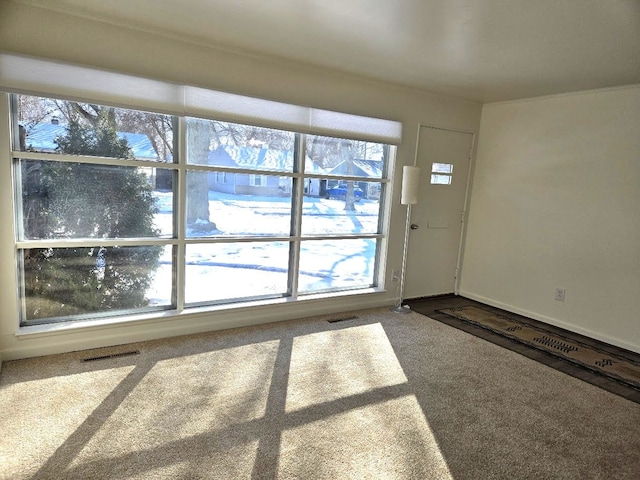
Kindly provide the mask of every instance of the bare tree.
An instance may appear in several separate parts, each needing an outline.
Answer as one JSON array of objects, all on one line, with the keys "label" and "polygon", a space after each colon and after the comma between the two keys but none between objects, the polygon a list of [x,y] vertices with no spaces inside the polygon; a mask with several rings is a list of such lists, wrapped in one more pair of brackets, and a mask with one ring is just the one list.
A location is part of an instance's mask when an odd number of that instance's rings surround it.
[{"label": "bare tree", "polygon": [[281,150],[290,150],[293,146],[293,136],[291,132],[283,131],[267,128],[223,122],[212,121],[212,142],[214,148],[227,145],[250,147],[258,147],[269,148]]},{"label": "bare tree", "polygon": [[[190,171],[187,177],[187,225],[191,227],[200,230],[210,231],[216,229],[215,224],[210,221],[210,216],[208,196],[208,172],[204,172]],[[211,139],[211,122],[200,119],[190,119],[188,124],[187,133],[187,147],[190,163],[194,164],[205,165],[209,163],[208,157]]]},{"label": "bare tree", "polygon": [[150,113],[131,110],[119,110],[118,121],[120,128],[124,131],[136,133],[142,133],[147,136],[159,158],[161,162],[169,161],[173,156],[173,117],[164,114]]},{"label": "bare tree", "polygon": [[[344,140],[340,142],[340,155],[345,163],[346,167],[346,176],[353,176],[355,172],[354,166],[353,145],[353,141]],[[345,198],[345,211],[355,211],[355,198],[353,181],[347,181],[347,186]]]}]

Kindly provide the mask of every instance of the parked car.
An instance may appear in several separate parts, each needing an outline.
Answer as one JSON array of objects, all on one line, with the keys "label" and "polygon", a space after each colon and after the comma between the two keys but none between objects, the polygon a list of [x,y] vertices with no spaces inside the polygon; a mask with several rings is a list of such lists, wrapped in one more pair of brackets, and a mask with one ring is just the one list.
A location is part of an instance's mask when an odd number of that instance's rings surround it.
[{"label": "parked car", "polygon": [[[348,188],[346,184],[340,184],[335,186],[328,189],[327,194],[328,198],[332,199],[336,199],[345,200],[346,198]],[[360,201],[364,197],[364,193],[362,189],[354,185],[353,187],[354,201]]]}]

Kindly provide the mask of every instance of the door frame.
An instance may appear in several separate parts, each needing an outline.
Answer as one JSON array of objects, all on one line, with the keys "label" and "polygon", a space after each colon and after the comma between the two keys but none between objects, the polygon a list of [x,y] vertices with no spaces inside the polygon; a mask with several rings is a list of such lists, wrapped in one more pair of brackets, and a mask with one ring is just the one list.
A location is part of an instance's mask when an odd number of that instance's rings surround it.
[{"label": "door frame", "polygon": [[418,166],[420,135],[422,128],[428,128],[466,134],[471,134],[471,146],[468,154],[469,164],[466,183],[461,224],[462,222],[458,247],[456,266],[454,274],[454,294],[459,296],[460,288],[460,281],[462,270],[462,260],[466,238],[467,222],[470,199],[470,193],[472,184],[476,143],[476,132],[470,130],[455,128],[423,123],[418,123],[414,161],[414,166]]}]

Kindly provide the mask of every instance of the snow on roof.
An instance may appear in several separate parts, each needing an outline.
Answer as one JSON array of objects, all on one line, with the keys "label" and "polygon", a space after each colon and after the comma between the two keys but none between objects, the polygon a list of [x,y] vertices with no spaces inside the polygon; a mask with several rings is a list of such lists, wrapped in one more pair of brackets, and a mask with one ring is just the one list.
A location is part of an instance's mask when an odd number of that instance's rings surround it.
[{"label": "snow on roof", "polygon": [[[220,146],[208,155],[215,165],[225,165],[222,160],[226,157],[235,163],[235,165],[241,168],[258,168],[262,170],[277,171],[292,171],[294,162],[294,155],[292,151],[253,147],[231,146]],[[324,170],[319,167],[308,157],[306,157],[306,173],[324,173]]]},{"label": "snow on roof", "polygon": [[293,164],[293,152],[253,147],[230,146],[218,147],[223,149],[234,162],[237,166],[247,168],[259,168],[264,170],[285,171],[291,171]]},{"label": "snow on roof", "polygon": [[[380,160],[358,159],[353,159],[353,165],[354,167],[352,175],[357,176],[363,176],[371,178],[382,178],[382,172],[383,162]],[[331,169],[328,173],[335,174],[348,175],[346,162],[345,160]]]},{"label": "snow on roof", "polygon": [[[26,146],[42,152],[55,152],[57,147],[55,141],[56,137],[65,135],[67,131],[67,124],[62,124],[44,123],[35,125],[33,128],[27,130]],[[122,139],[126,139],[136,159],[149,160],[157,160],[158,156],[146,134],[141,133],[121,132],[117,132],[117,136]]]}]

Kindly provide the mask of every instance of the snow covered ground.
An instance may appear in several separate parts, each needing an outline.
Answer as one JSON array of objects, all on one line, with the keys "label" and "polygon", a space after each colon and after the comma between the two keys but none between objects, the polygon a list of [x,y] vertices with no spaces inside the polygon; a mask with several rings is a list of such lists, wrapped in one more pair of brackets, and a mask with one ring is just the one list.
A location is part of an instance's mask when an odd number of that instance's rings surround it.
[{"label": "snow covered ground", "polygon": [[[287,290],[290,242],[277,241],[257,241],[208,244],[188,244],[186,252],[185,301],[189,303],[220,301],[249,297],[284,294]],[[298,293],[310,293],[333,289],[366,287],[373,283],[376,241],[372,239],[351,240],[310,240],[301,242]],[[290,232],[291,199],[287,197],[267,197],[209,192],[210,221],[216,224],[217,232],[187,231],[188,236],[194,238],[206,236],[288,236]],[[377,201],[363,199],[356,203],[356,212],[344,212],[344,200],[332,200],[314,197],[305,197],[303,202],[302,235],[373,233],[377,232],[379,205]],[[147,293],[152,305],[165,305],[170,303],[172,275],[172,248],[167,247],[161,257],[160,265],[155,274],[153,285]],[[156,192],[159,209],[155,222],[164,236],[172,236],[172,193]]]}]

